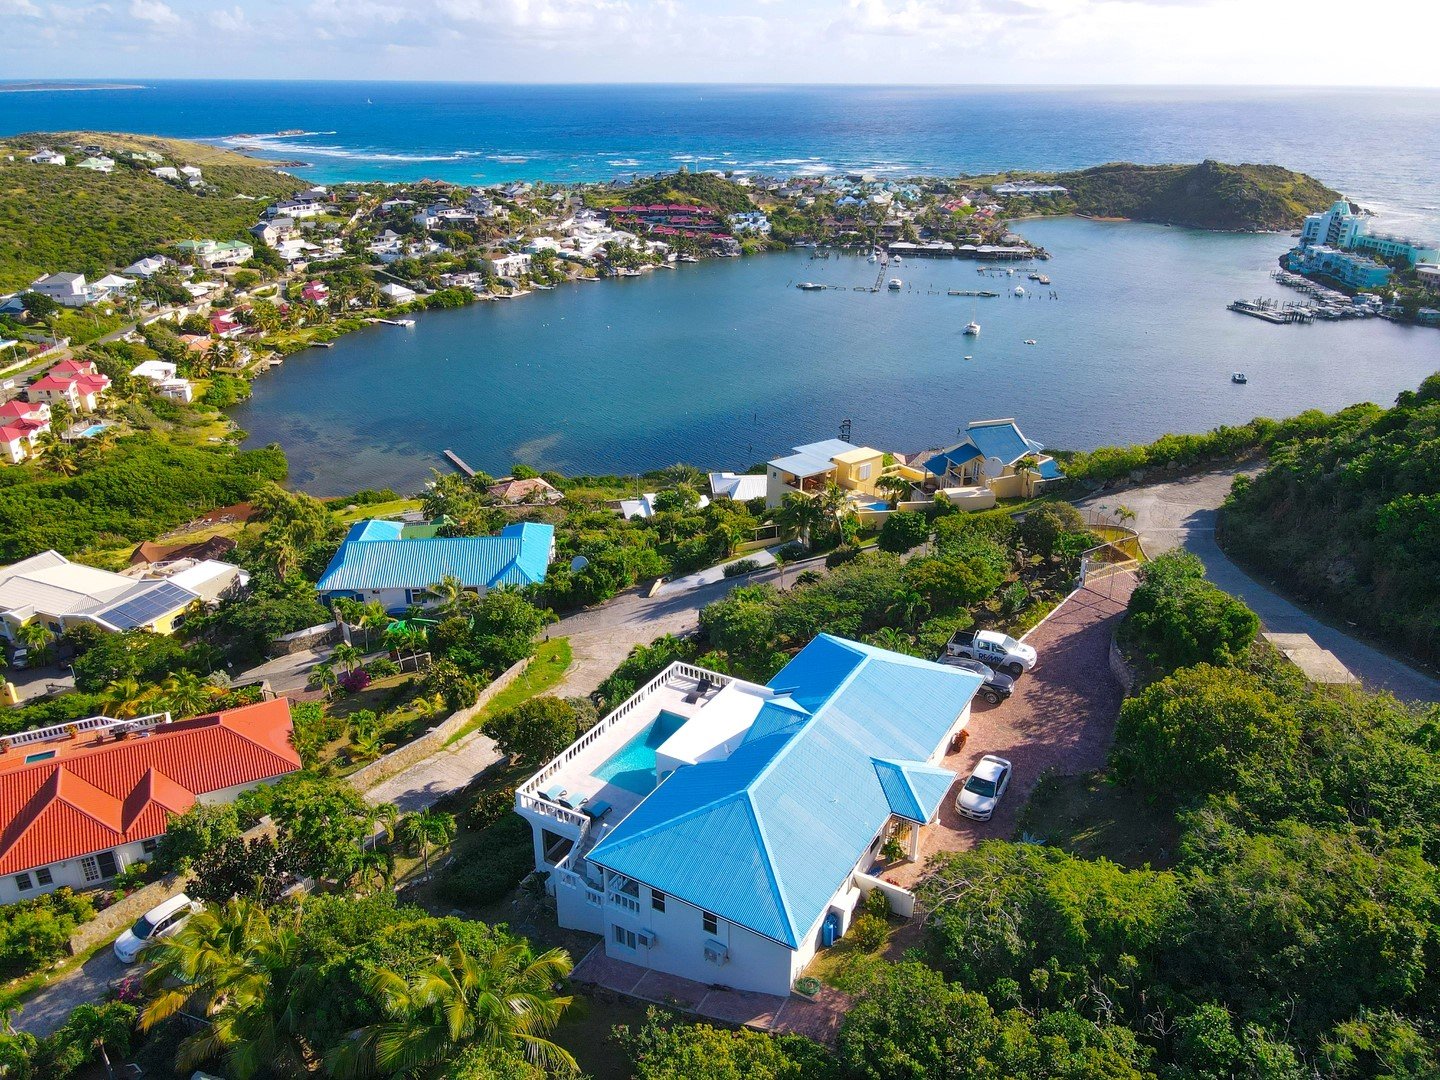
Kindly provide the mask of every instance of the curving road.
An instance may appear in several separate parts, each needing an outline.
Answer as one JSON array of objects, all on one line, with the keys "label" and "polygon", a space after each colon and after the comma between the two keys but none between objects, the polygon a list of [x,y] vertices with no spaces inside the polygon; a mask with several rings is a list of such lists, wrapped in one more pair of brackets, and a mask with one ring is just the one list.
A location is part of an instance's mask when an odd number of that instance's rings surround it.
[{"label": "curving road", "polygon": [[1204,562],[1209,580],[1256,611],[1268,632],[1308,634],[1317,644],[1335,654],[1368,688],[1388,690],[1404,700],[1440,702],[1440,680],[1354,637],[1344,629],[1318,619],[1240,569],[1220,549],[1215,539],[1217,514],[1237,474],[1258,470],[1237,467],[1095,495],[1076,504],[1087,510],[1110,511],[1124,505],[1137,515],[1130,525],[1138,531],[1145,551],[1151,556],[1178,546],[1195,553]]}]

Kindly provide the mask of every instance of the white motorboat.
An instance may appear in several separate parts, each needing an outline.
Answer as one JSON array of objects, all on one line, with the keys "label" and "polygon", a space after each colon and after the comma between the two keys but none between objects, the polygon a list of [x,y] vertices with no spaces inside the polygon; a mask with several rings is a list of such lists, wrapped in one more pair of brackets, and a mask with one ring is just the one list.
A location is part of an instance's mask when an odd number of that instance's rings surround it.
[{"label": "white motorboat", "polygon": [[902,257],[898,255],[892,256],[892,261],[897,265],[903,263]]},{"label": "white motorboat", "polygon": [[887,284],[888,288],[893,291],[897,291],[901,289],[903,285],[902,279],[898,278],[891,278]]},{"label": "white motorboat", "polygon": [[1034,339],[1025,339],[1024,344],[1028,346],[1033,346],[1039,343]]},{"label": "white motorboat", "polygon": [[979,336],[981,329],[980,324],[976,321],[972,320],[965,325],[963,333],[968,336]]},{"label": "white motorboat", "polygon": [[1012,292],[1015,297],[1022,297],[1026,295],[1025,287],[1016,285]]},{"label": "white motorboat", "polygon": [[1239,384],[1246,384],[1248,381],[1246,374],[1242,372],[1232,373],[1231,379],[1232,383]]},{"label": "white motorboat", "polygon": [[797,288],[803,291],[822,291],[825,287],[823,284],[811,282],[802,282],[797,285]]}]

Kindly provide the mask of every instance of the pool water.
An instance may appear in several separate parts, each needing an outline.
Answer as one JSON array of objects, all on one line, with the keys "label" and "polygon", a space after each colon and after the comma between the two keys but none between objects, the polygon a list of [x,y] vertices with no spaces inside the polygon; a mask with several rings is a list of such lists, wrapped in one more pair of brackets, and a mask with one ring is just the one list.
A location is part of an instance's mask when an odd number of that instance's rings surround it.
[{"label": "pool water", "polygon": [[104,432],[109,425],[102,423],[97,423],[91,425],[78,433],[78,437],[83,438],[92,438]]},{"label": "pool water", "polygon": [[688,718],[662,709],[653,721],[633,737],[593,774],[596,778],[642,796],[650,793],[656,787],[656,749],[685,724]]}]

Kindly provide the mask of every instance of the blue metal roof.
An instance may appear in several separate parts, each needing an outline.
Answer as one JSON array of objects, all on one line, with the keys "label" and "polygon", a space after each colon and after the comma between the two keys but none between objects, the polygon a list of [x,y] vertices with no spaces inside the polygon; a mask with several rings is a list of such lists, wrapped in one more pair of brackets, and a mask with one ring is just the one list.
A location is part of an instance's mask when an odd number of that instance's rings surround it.
[{"label": "blue metal roof", "polygon": [[1036,453],[1042,446],[1025,438],[1012,419],[1001,422],[972,425],[966,429],[965,436],[984,456],[998,458],[1006,465],[1011,465],[1028,454]]},{"label": "blue metal roof", "polygon": [[1039,475],[1042,480],[1048,480],[1062,478],[1064,474],[1053,459],[1047,459],[1040,462],[1038,468]]},{"label": "blue metal roof", "polygon": [[893,813],[922,822],[934,814],[955,776],[927,762],[979,688],[982,676],[821,634],[769,683],[809,716],[781,704],[764,708],[743,744],[727,759],[678,769],[593,849],[589,860],[795,948],[826,911],[827,904]]},{"label": "blue metal roof", "polygon": [[458,577],[467,588],[491,588],[509,585],[521,586],[541,582],[546,576],[554,531],[551,525],[526,522],[507,525],[498,536],[476,537],[399,539],[397,528],[392,538],[388,522],[359,522],[352,529],[317,584],[318,592],[424,589],[448,575]]},{"label": "blue metal roof", "polygon": [[963,444],[935,455],[923,463],[923,470],[938,476],[943,476],[952,468],[958,469],[965,464],[979,457],[983,456],[980,451],[971,445]]}]

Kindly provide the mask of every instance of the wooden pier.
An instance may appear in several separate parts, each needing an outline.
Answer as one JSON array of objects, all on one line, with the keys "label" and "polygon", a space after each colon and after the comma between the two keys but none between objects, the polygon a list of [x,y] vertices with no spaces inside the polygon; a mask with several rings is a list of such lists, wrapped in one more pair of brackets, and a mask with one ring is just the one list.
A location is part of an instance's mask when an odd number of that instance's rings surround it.
[{"label": "wooden pier", "polygon": [[451,449],[445,449],[442,453],[445,458],[458,470],[466,476],[473,479],[477,471],[470,466]]}]

